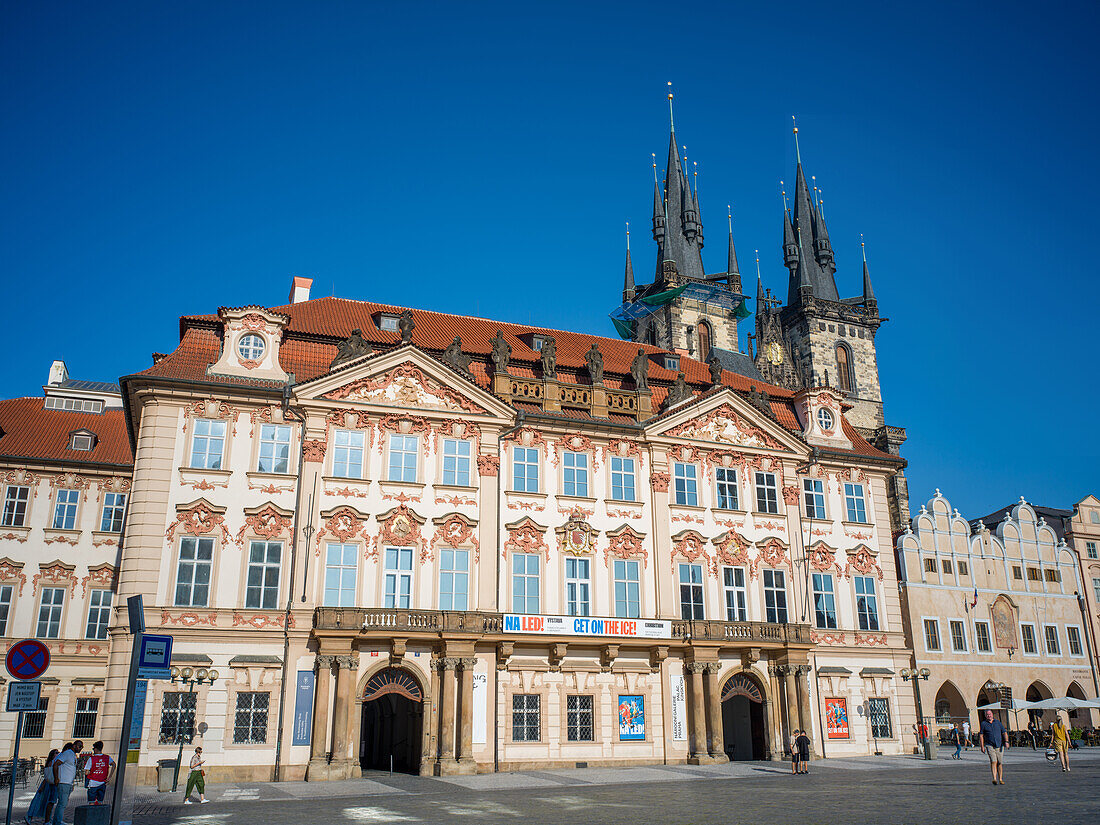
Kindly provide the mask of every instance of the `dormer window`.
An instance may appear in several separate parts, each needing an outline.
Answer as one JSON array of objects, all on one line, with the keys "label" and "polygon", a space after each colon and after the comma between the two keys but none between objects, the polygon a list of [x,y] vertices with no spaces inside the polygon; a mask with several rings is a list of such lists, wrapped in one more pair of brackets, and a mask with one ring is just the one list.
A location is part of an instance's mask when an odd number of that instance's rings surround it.
[{"label": "dormer window", "polygon": [[103,400],[89,399],[49,395],[45,401],[45,408],[72,411],[94,413],[102,413],[104,406]]},{"label": "dormer window", "polygon": [[834,425],[834,418],[832,412],[825,408],[819,408],[817,415],[818,423],[822,430],[828,432],[832,432]]},{"label": "dormer window", "polygon": [[388,332],[395,332],[399,330],[398,326],[399,316],[392,314],[380,314],[378,322],[378,326],[381,331]]},{"label": "dormer window", "polygon": [[674,372],[678,372],[680,368],[680,356],[677,354],[665,354],[663,364],[666,369]]},{"label": "dormer window", "polygon": [[266,347],[263,337],[255,333],[250,333],[241,337],[238,343],[237,349],[239,357],[244,361],[258,361],[263,357]]},{"label": "dormer window", "polygon": [[543,336],[535,335],[532,339],[532,348],[533,350],[541,352],[543,348],[544,344],[546,340]]},{"label": "dormer window", "polygon": [[78,430],[71,433],[69,439],[69,449],[73,450],[88,451],[93,449],[96,442],[96,438],[95,434],[88,430]]}]

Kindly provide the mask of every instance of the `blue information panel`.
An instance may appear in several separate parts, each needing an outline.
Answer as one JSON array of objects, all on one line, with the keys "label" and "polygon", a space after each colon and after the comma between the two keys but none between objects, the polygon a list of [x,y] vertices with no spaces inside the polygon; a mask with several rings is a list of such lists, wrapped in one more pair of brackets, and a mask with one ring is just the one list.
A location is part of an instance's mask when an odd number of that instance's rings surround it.
[{"label": "blue information panel", "polygon": [[293,730],[293,745],[309,745],[311,740],[311,733],[315,684],[315,675],[312,670],[298,671],[297,675]]},{"label": "blue information panel", "polygon": [[140,750],[148,682],[140,678],[135,684],[133,711],[129,740],[128,749],[135,751]]},{"label": "blue information panel", "polygon": [[138,673],[139,678],[148,679],[170,679],[170,668],[173,637],[168,635],[161,635],[147,634],[142,636],[139,654]]}]

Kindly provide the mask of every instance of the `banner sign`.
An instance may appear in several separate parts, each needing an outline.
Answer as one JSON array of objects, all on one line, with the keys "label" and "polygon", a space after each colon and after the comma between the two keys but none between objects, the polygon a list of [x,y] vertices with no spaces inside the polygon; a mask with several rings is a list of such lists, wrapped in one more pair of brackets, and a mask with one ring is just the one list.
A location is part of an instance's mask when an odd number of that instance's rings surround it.
[{"label": "banner sign", "polygon": [[640,695],[620,695],[618,699],[619,725],[619,736],[621,741],[640,740],[645,740],[645,724],[644,697]]},{"label": "banner sign", "polygon": [[599,618],[517,614],[505,614],[504,619],[504,632],[593,637],[641,638],[666,639],[672,636],[671,622],[655,620]]},{"label": "banner sign", "polygon": [[671,689],[671,717],[672,739],[676,741],[687,741],[686,718],[686,681],[683,673],[671,673],[670,677]]},{"label": "banner sign", "polygon": [[472,676],[472,744],[485,744],[487,740],[487,702],[488,692],[487,683],[488,677],[487,673],[474,672]]},{"label": "banner sign", "polygon": [[311,737],[315,684],[315,673],[311,670],[301,670],[297,672],[292,745],[310,745]]},{"label": "banner sign", "polygon": [[845,698],[826,698],[825,703],[825,708],[827,735],[829,739],[849,739],[849,725]]}]

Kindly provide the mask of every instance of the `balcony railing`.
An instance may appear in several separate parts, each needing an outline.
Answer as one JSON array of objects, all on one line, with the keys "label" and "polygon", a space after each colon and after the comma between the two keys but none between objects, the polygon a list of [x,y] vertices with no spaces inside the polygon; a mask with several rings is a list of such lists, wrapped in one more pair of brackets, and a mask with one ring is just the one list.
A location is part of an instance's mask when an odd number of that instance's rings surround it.
[{"label": "balcony railing", "polygon": [[[314,628],[318,630],[340,630],[437,633],[442,632],[463,632],[488,635],[503,634],[503,614],[471,611],[438,611],[383,608],[320,607],[315,609]],[[690,640],[760,644],[810,643],[809,626],[800,624],[777,624],[758,622],[692,621],[673,620],[671,624],[671,639],[681,641]],[[609,636],[619,643],[636,640]],[[637,642],[652,643],[660,640],[637,638]],[[597,639],[585,639],[589,644]]]}]

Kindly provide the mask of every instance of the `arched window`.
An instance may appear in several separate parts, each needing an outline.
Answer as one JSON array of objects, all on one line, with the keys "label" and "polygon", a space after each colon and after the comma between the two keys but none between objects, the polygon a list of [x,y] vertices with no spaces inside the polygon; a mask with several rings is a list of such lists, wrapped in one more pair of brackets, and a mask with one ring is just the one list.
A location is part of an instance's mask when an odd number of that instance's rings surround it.
[{"label": "arched window", "polygon": [[849,349],[844,343],[837,343],[836,348],[838,390],[850,394],[853,390],[853,385],[851,363],[851,354]]},{"label": "arched window", "polygon": [[705,321],[700,321],[697,326],[698,341],[699,347],[699,360],[706,362],[710,358],[712,334],[709,323]]}]

